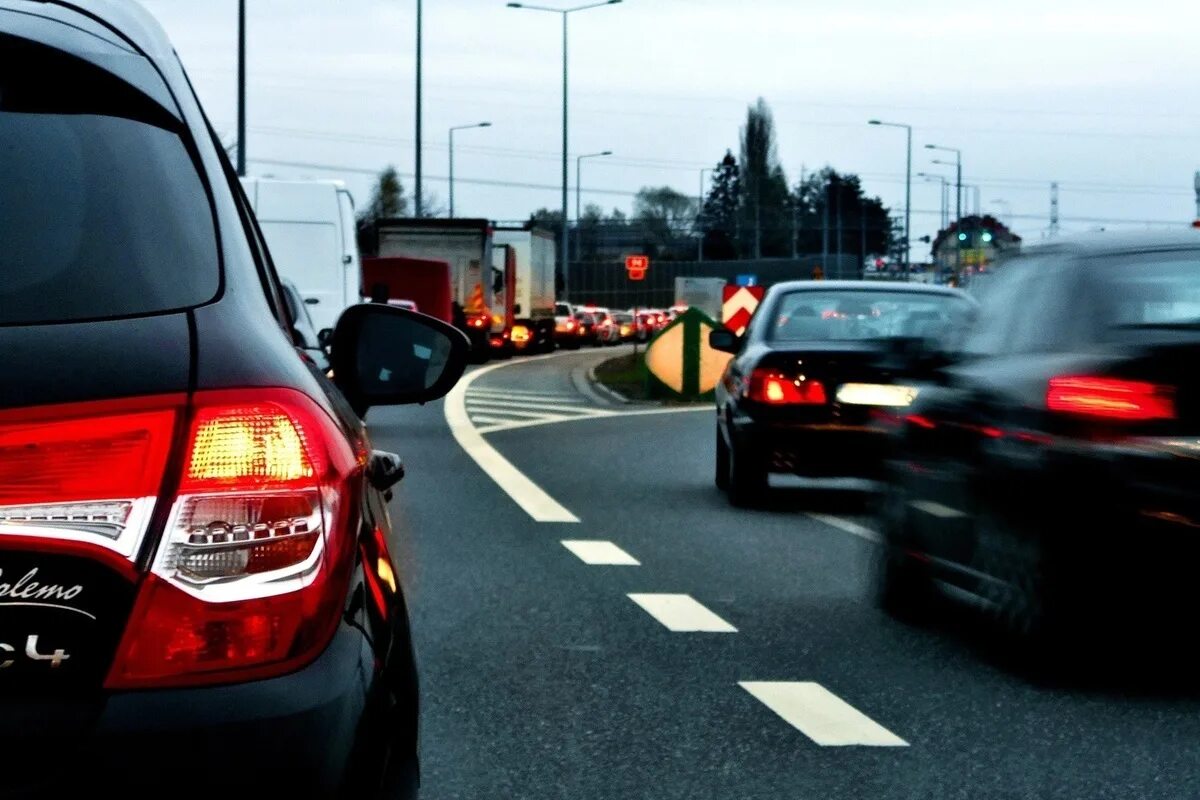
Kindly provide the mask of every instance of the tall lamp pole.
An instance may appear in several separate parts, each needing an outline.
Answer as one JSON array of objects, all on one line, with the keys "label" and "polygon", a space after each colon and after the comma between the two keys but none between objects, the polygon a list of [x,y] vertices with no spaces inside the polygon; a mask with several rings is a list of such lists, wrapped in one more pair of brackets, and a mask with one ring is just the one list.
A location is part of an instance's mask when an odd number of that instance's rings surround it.
[{"label": "tall lamp pole", "polygon": [[940,183],[941,195],[941,208],[940,227],[943,229],[948,226],[948,203],[947,188],[948,182],[944,175],[922,172],[917,172],[916,176],[922,178],[928,182],[932,182],[936,181]]},{"label": "tall lamp pole", "polygon": [[577,236],[576,239],[576,258],[580,257],[581,243],[579,237],[579,224],[581,217],[581,167],[583,159],[611,156],[613,151],[606,150],[600,152],[585,154],[578,156],[577,161],[576,200],[576,216],[575,214]]},{"label": "tall lamp pole", "polygon": [[246,7],[245,0],[239,0],[238,13],[238,74],[237,125],[238,129],[237,138],[237,175],[246,176]]},{"label": "tall lamp pole", "polygon": [[454,131],[470,129],[491,127],[492,123],[486,121],[474,124],[456,126],[449,128],[449,218],[455,218],[455,209],[454,178],[455,174],[454,145]]},{"label": "tall lamp pole", "polygon": [[416,63],[415,78],[416,82],[415,93],[415,159],[414,204],[415,215],[418,219],[423,216],[422,167],[423,142],[422,137],[423,128],[422,121],[422,74],[423,60],[422,56],[423,42],[422,30],[423,4],[422,0],[416,0]]},{"label": "tall lamp pole", "polygon": [[911,270],[911,196],[912,174],[912,126],[907,124],[870,120],[868,125],[893,127],[905,129],[907,138],[906,175],[905,216],[905,279],[909,278]]},{"label": "tall lamp pole", "polygon": [[[955,154],[955,162],[949,165],[956,167],[956,219],[960,221],[962,217],[962,192],[963,188],[962,177],[962,153],[961,149],[931,144],[926,144],[924,149],[939,151],[950,152]],[[934,163],[948,163],[935,161]]]},{"label": "tall lamp pole", "polygon": [[[707,174],[713,171],[713,168],[701,168],[700,173],[699,190],[697,212],[697,218],[698,224],[703,212],[703,208],[705,196],[705,178]],[[703,255],[704,233],[698,229],[697,231],[698,235],[697,258],[698,263],[704,261]]]},{"label": "tall lamp pole", "polygon": [[513,8],[556,13],[562,16],[563,86],[562,109],[562,226],[560,250],[561,270],[564,288],[562,300],[567,300],[569,289],[568,273],[569,269],[568,249],[569,245],[568,219],[569,165],[568,134],[569,130],[568,121],[568,18],[571,13],[623,2],[621,0],[605,0],[605,2],[598,2],[567,8],[557,8],[510,1],[506,6]]}]

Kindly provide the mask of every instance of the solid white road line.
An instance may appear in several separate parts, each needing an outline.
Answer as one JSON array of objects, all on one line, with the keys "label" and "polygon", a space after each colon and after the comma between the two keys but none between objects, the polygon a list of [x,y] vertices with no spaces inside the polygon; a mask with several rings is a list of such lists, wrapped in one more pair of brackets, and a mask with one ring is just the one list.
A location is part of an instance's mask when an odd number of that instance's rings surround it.
[{"label": "solid white road line", "polygon": [[831,515],[818,513],[807,513],[808,517],[858,537],[877,544],[882,541],[882,537],[877,531],[847,519]]},{"label": "solid white road line", "polygon": [[538,427],[566,422],[614,417],[629,417],[684,413],[699,411],[712,412],[711,408],[706,406],[698,408],[678,408],[656,409],[637,411],[619,411],[600,414],[574,415],[565,415],[560,418],[543,421],[514,422],[478,429],[481,434],[532,427]]},{"label": "solid white road line", "polygon": [[560,418],[562,414],[551,411],[540,412],[536,411],[511,409],[505,406],[480,406],[468,400],[466,405],[468,412],[474,413],[491,414],[522,419],[543,420],[551,420]]},{"label": "solid white road line", "polygon": [[936,517],[947,519],[962,518],[968,515],[964,512],[959,510],[933,501],[910,501],[909,505],[913,508]]},{"label": "solid white road line", "polygon": [[597,565],[640,566],[640,562],[615,544],[608,541],[578,540],[562,540],[562,544],[586,564]]},{"label": "solid white road line", "polygon": [[474,396],[467,396],[466,401],[467,407],[475,407],[501,409],[517,411],[523,409],[533,409],[554,412],[585,414],[592,414],[600,416],[607,416],[620,412],[615,412],[572,405],[556,404],[537,402],[507,401],[475,398]]},{"label": "solid white road line", "polygon": [[[474,381],[494,370],[507,365],[501,363],[485,366],[466,374],[445,398],[444,413],[447,424],[460,447],[527,513],[537,522],[578,523],[579,519],[515,467],[484,439],[469,417],[465,400],[467,391]],[[544,356],[539,358],[530,358],[518,363],[527,363],[556,356]]]},{"label": "solid white road line", "polygon": [[672,632],[699,632],[734,633],[738,630],[687,594],[630,594],[627,596]]},{"label": "solid white road line", "polygon": [[907,747],[908,743],[874,721],[819,684],[812,682],[739,682],[740,686],[817,744],[823,746],[852,746]]}]

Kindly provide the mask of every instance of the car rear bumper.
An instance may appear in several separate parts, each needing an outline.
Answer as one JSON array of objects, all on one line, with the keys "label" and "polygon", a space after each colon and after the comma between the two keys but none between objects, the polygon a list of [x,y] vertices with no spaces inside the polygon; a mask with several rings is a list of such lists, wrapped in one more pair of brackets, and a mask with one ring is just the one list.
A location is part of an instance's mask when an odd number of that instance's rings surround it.
[{"label": "car rear bumper", "polygon": [[118,692],[99,703],[98,714],[85,732],[65,739],[53,735],[54,726],[45,726],[45,738],[17,740],[8,725],[0,742],[7,754],[20,753],[19,786],[0,786],[0,796],[23,797],[80,784],[154,788],[169,793],[211,791],[241,796],[255,790],[274,792],[292,791],[297,796],[321,796],[334,792],[344,781],[374,686],[380,677],[371,649],[358,631],[343,625],[325,652],[309,667],[282,677],[224,686]]},{"label": "car rear bumper", "polygon": [[792,474],[804,477],[848,477],[878,479],[882,476],[889,441],[885,432],[865,425],[766,423],[743,419],[734,423],[730,431],[736,446],[749,448],[765,461],[770,472]]}]

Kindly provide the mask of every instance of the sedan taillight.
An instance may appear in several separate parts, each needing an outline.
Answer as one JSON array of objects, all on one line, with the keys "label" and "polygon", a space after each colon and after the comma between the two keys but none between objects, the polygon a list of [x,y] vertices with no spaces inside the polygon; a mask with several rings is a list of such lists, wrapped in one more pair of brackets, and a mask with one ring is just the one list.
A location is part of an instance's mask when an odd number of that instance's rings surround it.
[{"label": "sedan taillight", "polygon": [[1064,376],[1051,378],[1048,385],[1046,400],[1048,410],[1079,416],[1120,421],[1150,421],[1176,419],[1174,389],[1146,382],[1090,376]]},{"label": "sedan taillight", "polygon": [[767,369],[759,368],[752,372],[746,392],[747,399],[768,405],[823,405],[828,402],[825,388],[822,382],[801,376],[790,376]]},{"label": "sedan taillight", "polygon": [[348,583],[354,543],[347,526],[352,482],[358,478],[360,463],[329,416],[309,398],[295,391],[267,390],[201,393],[189,427],[184,471],[150,573],[143,582],[106,685],[121,689],[207,683],[269,676],[298,668],[324,650],[338,622]]}]

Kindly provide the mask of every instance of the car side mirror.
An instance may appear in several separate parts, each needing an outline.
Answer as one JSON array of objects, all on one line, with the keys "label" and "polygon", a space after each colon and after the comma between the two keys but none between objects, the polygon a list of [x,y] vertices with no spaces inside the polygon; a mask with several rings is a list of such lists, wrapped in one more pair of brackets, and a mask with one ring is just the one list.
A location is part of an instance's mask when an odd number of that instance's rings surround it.
[{"label": "car side mirror", "polygon": [[330,328],[325,328],[318,332],[318,345],[323,349],[329,349],[333,339],[334,329]]},{"label": "car side mirror", "polygon": [[361,304],[349,307],[342,315],[333,331],[331,363],[335,382],[359,415],[363,416],[371,406],[423,403],[440,398],[451,390],[466,368],[470,346],[468,338],[452,326],[429,316],[397,307],[374,304]]},{"label": "car side mirror", "polygon": [[741,343],[741,338],[728,329],[720,328],[715,328],[709,332],[709,345],[712,349],[728,353],[736,353],[740,347]]}]

